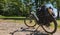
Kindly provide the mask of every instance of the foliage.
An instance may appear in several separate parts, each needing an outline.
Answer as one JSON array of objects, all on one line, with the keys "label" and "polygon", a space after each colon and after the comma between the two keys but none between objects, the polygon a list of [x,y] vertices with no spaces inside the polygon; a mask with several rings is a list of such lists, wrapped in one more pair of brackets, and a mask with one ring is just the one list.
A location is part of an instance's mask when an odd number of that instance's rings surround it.
[{"label": "foliage", "polygon": [[[0,0],[0,15],[7,16],[27,16],[25,15],[29,14],[30,11],[33,6],[35,5],[36,7],[42,4],[44,1],[44,0],[4,0]],[[56,0],[56,3],[58,4],[54,5],[58,7],[56,8],[60,8],[60,0]],[[45,0],[46,3],[47,1],[51,1],[52,4],[55,0]],[[36,2],[33,2],[34,1]],[[39,3],[39,4],[38,5],[38,3]]]}]

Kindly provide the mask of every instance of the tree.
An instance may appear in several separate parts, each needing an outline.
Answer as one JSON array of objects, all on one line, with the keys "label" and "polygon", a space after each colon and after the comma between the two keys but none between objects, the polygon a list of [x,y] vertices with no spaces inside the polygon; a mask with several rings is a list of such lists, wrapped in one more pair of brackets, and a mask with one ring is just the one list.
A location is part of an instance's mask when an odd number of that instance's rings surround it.
[{"label": "tree", "polygon": [[[2,7],[3,6],[2,10],[3,12],[0,14],[5,16],[13,16],[13,15],[17,15],[17,16],[21,14],[21,11],[20,8],[21,8],[21,3],[19,3],[19,0],[18,1],[17,0],[2,0],[2,1],[0,1],[1,3],[3,3]],[[0,8],[1,8],[1,7]],[[0,9],[1,10],[1,9]],[[1,11],[0,12],[1,12]]]},{"label": "tree", "polygon": [[60,5],[60,0],[56,0],[57,4],[58,12],[58,17],[59,19],[59,15]]}]

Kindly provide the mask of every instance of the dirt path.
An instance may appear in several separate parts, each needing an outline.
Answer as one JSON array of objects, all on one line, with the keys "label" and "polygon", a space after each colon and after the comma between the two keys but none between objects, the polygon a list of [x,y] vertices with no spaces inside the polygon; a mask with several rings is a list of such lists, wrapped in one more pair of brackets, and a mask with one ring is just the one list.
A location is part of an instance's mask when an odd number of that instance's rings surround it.
[{"label": "dirt path", "polygon": [[[14,23],[14,22],[0,22],[0,35],[13,35],[14,34],[14,35],[30,35],[33,34],[33,35],[49,35],[47,33],[44,33],[44,31],[41,28],[38,29],[38,31],[36,31],[36,32],[34,31],[35,29],[30,28],[30,29],[27,29],[27,27],[24,25],[24,23],[19,24],[19,23]],[[60,35],[60,30],[58,29],[57,32],[54,35]],[[23,28],[22,27],[23,27]],[[22,28],[22,29],[21,29]]]}]

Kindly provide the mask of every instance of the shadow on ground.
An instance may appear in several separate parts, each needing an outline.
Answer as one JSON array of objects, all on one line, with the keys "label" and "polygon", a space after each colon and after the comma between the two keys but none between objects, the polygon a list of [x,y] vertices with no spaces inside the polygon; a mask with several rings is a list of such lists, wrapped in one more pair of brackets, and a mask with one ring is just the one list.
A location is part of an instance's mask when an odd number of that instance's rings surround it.
[{"label": "shadow on ground", "polygon": [[25,29],[21,28],[21,30],[17,30],[9,33],[12,35],[13,35],[17,32],[30,32],[30,34],[25,34],[28,35],[50,35],[46,33],[44,33],[36,30],[32,31],[34,30],[30,30],[27,28],[23,28]]}]

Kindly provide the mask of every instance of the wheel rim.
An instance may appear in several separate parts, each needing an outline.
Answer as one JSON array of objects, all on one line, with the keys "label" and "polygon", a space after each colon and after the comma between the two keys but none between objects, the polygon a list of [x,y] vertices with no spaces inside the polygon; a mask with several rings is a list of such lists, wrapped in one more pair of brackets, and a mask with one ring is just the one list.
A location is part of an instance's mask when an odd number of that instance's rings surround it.
[{"label": "wheel rim", "polygon": [[27,17],[24,21],[25,25],[29,27],[33,27],[37,24],[36,23],[35,19],[30,16],[31,17]]},{"label": "wheel rim", "polygon": [[26,20],[25,23],[26,21],[26,25],[30,26],[34,26],[35,24],[34,20]]}]

